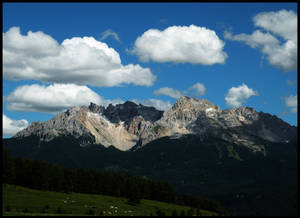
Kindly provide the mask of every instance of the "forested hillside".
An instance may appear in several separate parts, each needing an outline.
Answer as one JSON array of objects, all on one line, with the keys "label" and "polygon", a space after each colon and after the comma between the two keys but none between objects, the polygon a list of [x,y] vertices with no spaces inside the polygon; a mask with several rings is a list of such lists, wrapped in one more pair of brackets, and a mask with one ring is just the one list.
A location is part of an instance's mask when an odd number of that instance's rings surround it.
[{"label": "forested hillside", "polygon": [[5,149],[3,151],[3,183],[17,185],[39,190],[46,190],[67,193],[82,193],[106,195],[111,196],[127,198],[129,203],[134,204],[139,204],[141,199],[145,199],[173,203],[189,206],[195,208],[200,208],[221,213],[222,209],[218,202],[211,200],[188,195],[177,195],[171,185],[163,181],[154,181],[133,176],[128,175],[127,173],[115,172],[110,172],[98,170],[78,169],[67,168],[52,164],[47,163],[41,160],[32,160],[21,158],[13,158],[9,157],[9,151]]}]

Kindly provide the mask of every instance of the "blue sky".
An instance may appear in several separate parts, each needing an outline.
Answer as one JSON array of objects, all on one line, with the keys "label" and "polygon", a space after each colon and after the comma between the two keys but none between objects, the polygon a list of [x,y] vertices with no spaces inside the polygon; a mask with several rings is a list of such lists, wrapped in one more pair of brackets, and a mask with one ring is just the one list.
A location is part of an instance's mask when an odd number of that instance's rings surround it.
[{"label": "blue sky", "polygon": [[297,22],[297,3],[291,3],[3,3],[3,99],[4,135],[11,135],[34,121],[51,119],[57,112],[69,107],[93,101],[104,105],[120,103],[129,100],[163,109],[169,108],[181,95],[185,95],[207,99],[222,109],[241,106],[248,106],[276,116],[293,125],[297,125]]}]

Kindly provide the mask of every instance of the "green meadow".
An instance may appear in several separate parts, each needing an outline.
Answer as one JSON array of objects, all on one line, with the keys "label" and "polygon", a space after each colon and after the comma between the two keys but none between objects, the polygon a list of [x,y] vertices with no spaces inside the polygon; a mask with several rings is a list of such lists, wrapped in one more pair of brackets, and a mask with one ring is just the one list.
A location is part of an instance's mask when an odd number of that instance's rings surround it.
[{"label": "green meadow", "polygon": [[47,191],[41,191],[13,185],[3,184],[3,199],[2,210],[4,216],[57,216],[55,215],[62,216],[86,215],[97,216],[135,216],[164,215],[168,216],[173,215],[184,215],[199,215],[206,216],[219,215],[216,213],[204,210],[191,209],[190,207],[155,201],[142,199],[139,204],[135,204],[129,203],[127,199],[101,195],[73,193],[63,193]]}]

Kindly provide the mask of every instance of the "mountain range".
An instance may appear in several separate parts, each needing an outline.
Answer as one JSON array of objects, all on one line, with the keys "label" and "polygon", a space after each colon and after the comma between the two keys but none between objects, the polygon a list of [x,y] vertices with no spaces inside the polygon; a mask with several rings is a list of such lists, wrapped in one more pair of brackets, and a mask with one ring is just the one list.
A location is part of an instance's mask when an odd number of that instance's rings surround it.
[{"label": "mountain range", "polygon": [[275,116],[264,112],[258,112],[254,109],[249,107],[242,107],[222,110],[207,100],[183,96],[169,110],[163,111],[128,101],[123,104],[111,105],[104,107],[92,103],[88,106],[74,107],[58,114],[48,121],[42,122],[33,122],[30,126],[8,139],[3,139],[4,146],[8,148],[13,156],[40,159],[53,163],[69,167],[112,170],[125,172],[142,177],[168,181],[174,186],[177,192],[196,194],[200,196],[218,200],[234,215],[297,215],[297,160],[298,138],[297,127],[292,126]]},{"label": "mountain range", "polygon": [[260,138],[272,142],[289,142],[297,133],[297,128],[286,123],[275,116],[261,112],[257,112],[252,108],[244,107],[222,110],[207,100],[183,96],[170,109],[164,112],[158,110],[153,107],[148,107],[128,101],[123,104],[114,105],[110,104],[107,108],[91,103],[89,106],[73,107],[63,112],[59,113],[53,118],[45,122],[33,122],[31,126],[17,133],[13,138],[20,138],[32,135],[36,135],[43,141],[49,141],[60,135],[72,135],[76,138],[82,138],[81,145],[84,146],[88,144],[100,144],[106,147],[113,146],[120,150],[124,151],[141,147],[154,140],[164,137],[180,137],[187,134],[194,134],[203,137],[209,134],[225,140],[229,142],[234,142],[247,147],[254,152],[265,152],[265,146],[256,142],[256,138]]}]

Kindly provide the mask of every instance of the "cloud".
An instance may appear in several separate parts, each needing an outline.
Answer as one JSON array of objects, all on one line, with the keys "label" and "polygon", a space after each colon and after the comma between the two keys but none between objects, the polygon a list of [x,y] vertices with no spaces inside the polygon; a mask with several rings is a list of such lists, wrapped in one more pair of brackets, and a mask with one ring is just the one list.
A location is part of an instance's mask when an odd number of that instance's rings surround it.
[{"label": "cloud", "polygon": [[18,132],[22,130],[28,126],[29,125],[28,121],[23,119],[19,120],[13,120],[9,118],[5,115],[3,113],[3,136],[12,136],[16,134]]},{"label": "cloud", "polygon": [[204,84],[198,82],[193,85],[186,90],[185,91],[181,91],[171,88],[167,87],[163,87],[158,89],[153,92],[153,94],[157,96],[158,95],[165,95],[170,97],[173,98],[177,99],[181,97],[182,96],[187,95],[192,91],[194,91],[194,94],[197,95],[205,95],[206,89],[204,85]]},{"label": "cloud", "polygon": [[246,102],[246,100],[252,96],[257,96],[258,94],[258,92],[253,90],[243,83],[243,84],[237,87],[231,87],[225,97],[226,104],[231,107],[239,107]]},{"label": "cloud", "polygon": [[206,65],[211,65],[219,63],[222,64],[226,61],[227,55],[223,50],[225,43],[216,35],[215,31],[203,27],[199,27],[194,25],[188,26],[171,26],[162,31],[155,29],[149,29],[136,39],[132,53],[138,56],[141,61],[146,62],[150,60],[157,62],[164,62],[187,63]]},{"label": "cloud", "polygon": [[224,33],[224,38],[235,41],[239,41],[244,42],[248,45],[253,48],[256,48],[260,46],[269,45],[275,45],[279,43],[279,41],[272,35],[268,33],[263,33],[259,30],[254,31],[251,35],[245,34],[241,33],[243,34],[232,35],[232,33],[228,31],[225,30]]},{"label": "cloud", "polygon": [[158,95],[166,95],[168,96],[176,99],[181,97],[182,95],[183,97],[183,93],[182,93],[178,90],[176,90],[172,88],[167,87],[164,87],[160,88],[154,91],[153,94],[157,96]]},{"label": "cloud", "polygon": [[74,37],[70,39],[66,39],[60,44],[50,36],[40,32],[33,32],[29,31],[26,36],[20,35],[20,27],[13,27],[3,34],[3,78],[10,80],[39,80],[44,82],[65,83],[74,83],[80,85],[89,85],[101,87],[105,86],[109,87],[118,86],[125,84],[132,84],[142,86],[152,86],[157,77],[152,74],[150,68],[143,68],[139,65],[128,64],[123,66],[118,52],[111,48],[105,43],[96,40],[92,37]]},{"label": "cloud", "polygon": [[262,12],[253,17],[253,21],[255,25],[273,33],[279,35],[285,39],[287,40],[291,40],[296,41],[297,39],[297,14],[295,14],[292,10],[288,11],[284,9],[276,12],[273,11],[269,12]]},{"label": "cloud", "polygon": [[205,95],[206,89],[204,85],[205,84],[197,83],[195,84],[188,89],[189,90],[194,90],[196,95]]},{"label": "cloud", "polygon": [[44,85],[32,84],[34,85],[26,85],[18,87],[11,93],[5,97],[5,100],[8,104],[6,108],[10,110],[21,111],[27,111],[49,113],[55,113],[60,112],[71,107],[76,106],[88,105],[92,102],[101,105],[106,106],[110,103],[115,104],[124,102],[121,99],[109,100],[103,98],[86,86],[81,86],[73,84],[55,84],[46,86]]},{"label": "cloud", "polygon": [[296,70],[297,70],[297,46],[296,42],[289,40],[284,43],[285,44],[279,45],[273,46],[273,47],[268,45],[263,47],[262,53],[267,55],[267,58],[271,65],[275,67],[280,69],[285,72]]},{"label": "cloud", "polygon": [[[58,42],[48,35],[40,31],[34,32],[28,30],[27,37],[20,34],[20,27],[12,27],[5,33],[3,33],[3,51],[11,53],[21,53],[25,55],[34,57],[35,58],[40,57],[51,56],[55,56],[59,54],[59,46]],[[7,56],[10,57],[12,56]]]},{"label": "cloud", "polygon": [[170,101],[163,101],[158,99],[154,99],[150,98],[152,99],[142,100],[132,99],[131,101],[135,102],[137,104],[141,104],[145,106],[152,106],[159,110],[165,111],[171,108],[172,107],[172,103],[171,105]]},{"label": "cloud", "polygon": [[285,105],[291,109],[289,110],[293,113],[297,113],[297,95],[294,96],[292,95],[288,97],[285,97],[283,98],[285,102]]},{"label": "cloud", "polygon": [[[275,67],[285,72],[292,71],[297,69],[297,15],[292,11],[283,10],[275,12],[264,12],[260,13],[253,17],[253,21],[255,26],[259,27],[268,32],[264,33],[259,30],[254,31],[252,34],[243,34],[245,33],[234,35],[228,31],[224,31],[224,38],[230,40],[243,42],[253,48],[257,48],[261,50],[262,54],[266,56],[270,64]],[[273,34],[282,37],[282,39],[276,38]]]},{"label": "cloud", "polygon": [[101,36],[100,40],[104,40],[110,36],[112,36],[116,41],[121,42],[121,41],[117,33],[116,33],[110,29],[107,30],[101,33],[102,36]]}]

